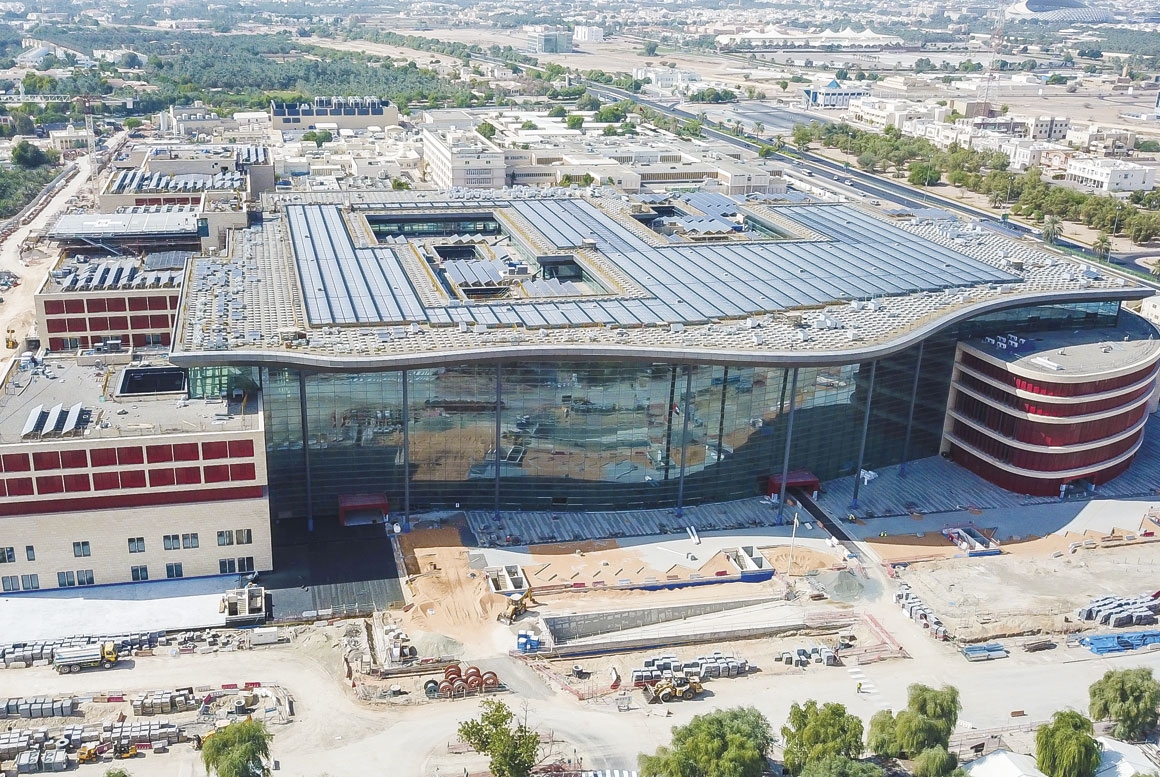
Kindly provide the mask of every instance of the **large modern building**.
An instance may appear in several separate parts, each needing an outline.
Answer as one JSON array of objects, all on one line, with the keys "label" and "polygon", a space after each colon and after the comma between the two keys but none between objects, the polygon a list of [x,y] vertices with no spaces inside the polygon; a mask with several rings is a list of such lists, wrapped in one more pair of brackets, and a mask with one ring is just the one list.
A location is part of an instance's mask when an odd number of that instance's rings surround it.
[{"label": "large modern building", "polygon": [[[1122,433],[1139,422],[1137,398],[1153,393],[1160,348],[1148,325],[1119,308],[1122,301],[1148,297],[1152,291],[949,222],[892,224],[851,206],[779,203],[766,194],[737,199],[712,193],[624,197],[597,189],[589,196],[428,198],[407,194],[345,207],[318,194],[306,204],[267,196],[267,210],[279,214],[247,239],[255,263],[232,256],[197,258],[188,281],[171,360],[195,373],[205,368],[239,370],[262,387],[272,514],[285,517],[336,515],[344,494],[384,493],[396,511],[441,508],[592,510],[686,505],[758,495],[780,471],[807,469],[823,480],[942,452],[982,472],[984,464],[1019,474],[1004,485],[1030,493],[1051,493],[1076,482],[1102,483],[1132,457],[1140,436],[1124,449]],[[1047,464],[1010,467],[1005,455],[953,426],[976,419],[960,364],[978,358],[991,338],[1032,365],[1002,367],[1013,374],[1042,364],[1040,338],[1048,333],[1095,352],[1101,342],[1134,349],[1125,408],[1118,405],[1121,362],[1078,367],[1063,360],[1040,384],[1065,383],[1095,405],[1064,403],[1096,429],[1081,441],[1027,441],[1050,449]],[[978,401],[1020,419],[1037,412],[988,395]],[[242,294],[225,302],[207,277],[230,277]],[[1059,467],[1070,444],[1088,453]],[[1040,393],[1015,383],[1009,394]]]},{"label": "large modern building", "polygon": [[[888,220],[855,206],[794,202],[772,194],[660,193],[629,196],[598,186],[579,191],[418,193],[373,192],[354,203],[343,193],[265,194],[262,220],[233,234],[226,252],[193,256],[176,277],[123,257],[80,265],[66,258],[37,298],[38,323],[52,352],[30,355],[8,374],[0,405],[0,514],[8,514],[1,558],[5,590],[270,570],[273,532],[339,525],[367,510],[406,515],[440,509],[577,511],[680,507],[770,494],[791,470],[824,481],[940,453],[1008,489],[1037,495],[1095,488],[1123,471],[1137,452],[1156,391],[1160,344],[1153,326],[1120,306],[1152,290],[954,221]],[[157,336],[174,315],[171,343]]]}]

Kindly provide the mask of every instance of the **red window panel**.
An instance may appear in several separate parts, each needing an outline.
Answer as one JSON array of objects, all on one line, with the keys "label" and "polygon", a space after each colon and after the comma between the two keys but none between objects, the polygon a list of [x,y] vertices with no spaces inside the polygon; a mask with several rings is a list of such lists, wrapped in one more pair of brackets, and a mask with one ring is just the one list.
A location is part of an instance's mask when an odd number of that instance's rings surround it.
[{"label": "red window panel", "polygon": [[2,479],[0,479],[0,497],[3,497],[7,495],[7,490],[5,481]]},{"label": "red window panel", "polygon": [[120,483],[121,489],[134,488],[144,488],[146,484],[146,476],[144,470],[130,470],[121,472]]},{"label": "red window panel", "polygon": [[60,493],[64,491],[64,482],[61,476],[57,475],[55,476],[42,476],[36,478],[36,486],[38,494]]},{"label": "red window panel", "polygon": [[109,298],[107,301],[107,309],[111,312],[118,312],[126,310],[126,303],[124,298]]},{"label": "red window panel", "polygon": [[151,445],[146,447],[147,458],[150,463],[169,462],[173,460],[172,445]]},{"label": "red window panel", "polygon": [[150,487],[173,486],[176,482],[175,473],[173,469],[153,469],[149,471],[149,479]]},{"label": "red window panel", "polygon": [[64,475],[63,478],[66,492],[86,492],[91,490],[89,478],[87,474],[74,473]]},{"label": "red window panel", "polygon": [[65,311],[68,313],[85,313],[85,304],[84,299],[78,298],[76,299],[71,299],[65,300]]},{"label": "red window panel", "polygon": [[46,451],[44,452],[33,452],[33,459],[34,468],[38,471],[61,469],[61,461],[59,452],[55,451]]},{"label": "red window panel", "polygon": [[144,347],[146,344],[146,335],[143,333],[136,333],[131,336],[131,342],[134,347]]},{"label": "red window panel", "polygon": [[122,465],[135,464],[140,464],[144,463],[144,454],[142,448],[138,447],[121,447],[117,449],[118,464]]},{"label": "red window panel", "polygon": [[231,458],[242,458],[254,456],[254,447],[253,440],[246,439],[240,440],[233,440],[228,443],[229,454]]},{"label": "red window panel", "polygon": [[179,296],[172,295],[167,298],[168,304],[169,309],[174,311],[177,310],[179,302]]},{"label": "red window panel", "polygon": [[176,469],[176,480],[178,485],[193,485],[202,483],[200,467],[194,467],[182,467]]},{"label": "red window panel", "polygon": [[208,483],[227,482],[230,478],[229,468],[228,465],[208,465],[203,468],[204,472],[204,482]]},{"label": "red window panel", "polygon": [[139,330],[148,329],[150,325],[149,322],[149,316],[145,315],[134,315],[129,317],[130,319],[130,327],[135,330]]},{"label": "red window panel", "polygon": [[46,300],[44,304],[45,314],[52,315],[64,314],[65,310],[64,300]]},{"label": "red window panel", "polygon": [[53,351],[59,351],[64,349],[64,342],[62,338],[54,337],[49,338],[49,349]]},{"label": "red window panel", "polygon": [[203,459],[218,459],[225,458],[229,455],[227,443],[223,441],[221,442],[206,442],[202,444]]},{"label": "red window panel", "polygon": [[250,463],[230,465],[230,479],[233,481],[252,481],[256,477],[254,464]]},{"label": "red window panel", "polygon": [[148,310],[148,299],[143,297],[132,297],[128,299],[128,307],[129,311],[141,311]]},{"label": "red window panel", "polygon": [[167,313],[163,315],[153,315],[149,316],[150,327],[154,329],[167,329],[170,325],[170,318]]},{"label": "red window panel", "polygon": [[82,468],[88,466],[88,457],[86,451],[82,449],[80,450],[69,450],[61,451],[60,456],[62,468],[71,469]]},{"label": "red window panel", "polygon": [[[109,326],[112,331],[123,331],[128,329],[128,316],[109,316]],[[110,310],[112,310],[112,306],[110,304]]]},{"label": "red window panel", "polygon": [[18,496],[30,496],[34,494],[33,478],[11,478],[6,481],[7,495],[11,497]]},{"label": "red window panel", "polygon": [[90,332],[101,332],[108,331],[109,327],[108,322],[108,318],[103,316],[98,316],[88,318],[88,327]]},{"label": "red window panel", "polygon": [[68,324],[66,319],[55,319],[51,318],[46,320],[46,328],[49,333],[61,333],[66,332],[68,328]]},{"label": "red window panel", "polygon": [[25,472],[30,470],[30,461],[28,455],[22,453],[20,454],[6,454],[0,456],[0,460],[3,464],[3,470],[6,472]]},{"label": "red window panel", "polygon": [[148,310],[164,311],[168,309],[168,296],[153,296],[148,298]]},{"label": "red window panel", "polygon": [[67,331],[71,333],[78,333],[87,332],[87,323],[85,318],[68,318],[66,322]]},{"label": "red window panel", "polygon": [[107,301],[103,298],[90,298],[86,300],[86,308],[89,313],[102,312],[100,313],[107,312]]},{"label": "red window panel", "polygon": [[173,445],[173,461],[197,461],[200,457],[197,443],[186,443],[182,444],[177,444]]},{"label": "red window panel", "polygon": [[114,471],[112,472],[94,472],[92,475],[92,482],[95,490],[115,490],[120,488],[120,483],[119,474]]},{"label": "red window panel", "polygon": [[113,448],[100,448],[91,450],[90,455],[91,462],[93,467],[114,466],[117,464],[117,451]]},{"label": "red window panel", "polygon": [[161,344],[167,347],[171,345],[171,335],[168,331],[161,334]]}]

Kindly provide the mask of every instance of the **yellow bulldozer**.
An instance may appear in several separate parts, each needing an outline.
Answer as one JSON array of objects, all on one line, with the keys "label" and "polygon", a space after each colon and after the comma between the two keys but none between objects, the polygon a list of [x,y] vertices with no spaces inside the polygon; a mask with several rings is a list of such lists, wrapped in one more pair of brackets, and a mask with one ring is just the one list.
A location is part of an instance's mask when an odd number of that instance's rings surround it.
[{"label": "yellow bulldozer", "polygon": [[694,678],[675,677],[663,679],[652,685],[644,685],[643,690],[647,703],[666,703],[678,699],[691,700],[703,692],[703,686],[699,679]]},{"label": "yellow bulldozer", "polygon": [[529,588],[521,594],[513,594],[508,597],[504,610],[497,615],[497,621],[505,624],[510,625],[527,611],[528,605],[539,605],[532,595],[532,589]]}]

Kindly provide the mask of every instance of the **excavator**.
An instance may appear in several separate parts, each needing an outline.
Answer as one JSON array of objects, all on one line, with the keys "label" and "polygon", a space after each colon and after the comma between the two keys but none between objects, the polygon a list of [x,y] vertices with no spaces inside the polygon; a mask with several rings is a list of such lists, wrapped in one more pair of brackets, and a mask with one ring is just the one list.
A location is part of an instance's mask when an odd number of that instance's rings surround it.
[{"label": "excavator", "polygon": [[513,594],[509,596],[504,610],[497,615],[497,621],[507,625],[511,625],[521,616],[526,613],[529,605],[536,605],[540,604],[532,597],[532,589],[529,588],[521,594]]}]

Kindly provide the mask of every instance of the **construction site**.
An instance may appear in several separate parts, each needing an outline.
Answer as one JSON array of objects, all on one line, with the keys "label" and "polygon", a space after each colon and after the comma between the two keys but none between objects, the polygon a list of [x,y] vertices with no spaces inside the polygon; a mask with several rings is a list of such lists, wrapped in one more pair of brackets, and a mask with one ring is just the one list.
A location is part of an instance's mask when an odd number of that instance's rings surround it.
[{"label": "construction site", "polygon": [[[987,527],[989,511],[956,525],[944,514],[905,517],[924,531],[873,537],[874,519],[848,524],[864,538],[837,537],[819,523],[533,545],[477,544],[467,515],[441,513],[392,538],[406,604],[363,617],[281,625],[48,640],[0,646],[4,662],[0,764],[8,773],[101,768],[120,759],[149,759],[148,774],[190,774],[206,736],[238,719],[259,718],[272,730],[280,772],[321,775],[335,758],[371,753],[388,731],[409,736],[408,762],[416,774],[486,773],[486,758],[457,740],[454,729],[492,695],[536,718],[547,765],[630,769],[638,752],[666,739],[668,727],[714,707],[754,703],[776,723],[793,700],[837,699],[861,716],[902,704],[908,683],[960,671],[968,662],[1004,657],[962,688],[968,725],[1026,725],[1071,696],[1051,678],[1062,661],[1074,672],[1096,674],[1115,656],[1156,663],[1155,653],[1140,649],[1160,640],[1160,632],[1138,631],[1157,621],[1153,570],[1160,555],[1151,530],[1157,516],[1151,505],[1127,504],[1100,520],[1076,518],[1038,536],[1026,526]],[[1012,711],[1003,691],[1013,672],[1044,697]],[[378,751],[356,773],[373,773]]]}]

